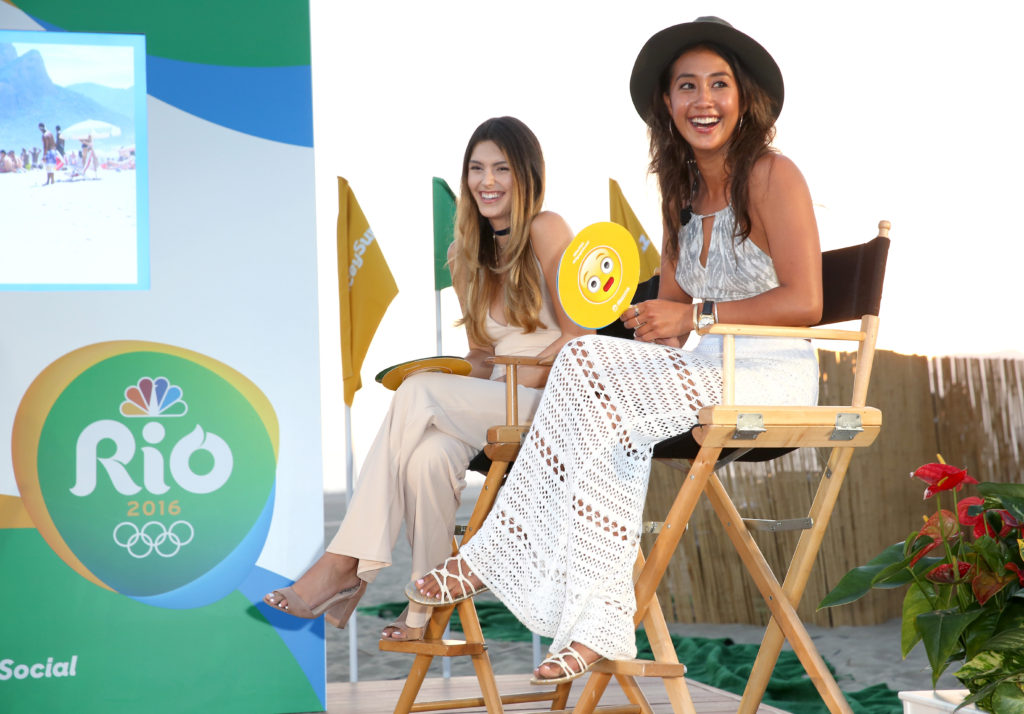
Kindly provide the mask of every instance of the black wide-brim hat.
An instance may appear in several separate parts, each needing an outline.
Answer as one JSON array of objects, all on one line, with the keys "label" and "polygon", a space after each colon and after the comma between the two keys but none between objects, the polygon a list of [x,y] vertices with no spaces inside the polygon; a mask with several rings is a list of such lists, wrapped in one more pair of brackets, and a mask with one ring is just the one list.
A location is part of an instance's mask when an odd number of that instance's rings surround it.
[{"label": "black wide-brim hat", "polygon": [[724,20],[711,16],[703,16],[691,22],[677,25],[659,31],[646,42],[636,59],[630,81],[630,93],[637,112],[646,122],[651,112],[651,103],[665,69],[688,48],[706,43],[720,46],[735,54],[748,74],[766,91],[773,103],[773,118],[778,118],[784,101],[784,83],[780,68],[764,47],[747,35],[737,30]]}]

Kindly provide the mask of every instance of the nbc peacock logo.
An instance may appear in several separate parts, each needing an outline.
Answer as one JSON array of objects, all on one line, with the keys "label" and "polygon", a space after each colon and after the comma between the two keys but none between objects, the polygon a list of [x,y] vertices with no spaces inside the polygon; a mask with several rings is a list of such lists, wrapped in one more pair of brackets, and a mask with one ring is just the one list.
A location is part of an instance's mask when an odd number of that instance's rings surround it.
[{"label": "nbc peacock logo", "polygon": [[278,424],[270,402],[252,382],[228,366],[199,353],[159,343],[119,341],[91,345],[65,355],[44,369],[25,393],[15,418],[12,441],[15,475],[24,504],[41,535],[66,564],[97,585],[153,605],[174,608],[198,607],[218,600],[234,590],[250,572],[265,542],[272,512],[278,445]]}]

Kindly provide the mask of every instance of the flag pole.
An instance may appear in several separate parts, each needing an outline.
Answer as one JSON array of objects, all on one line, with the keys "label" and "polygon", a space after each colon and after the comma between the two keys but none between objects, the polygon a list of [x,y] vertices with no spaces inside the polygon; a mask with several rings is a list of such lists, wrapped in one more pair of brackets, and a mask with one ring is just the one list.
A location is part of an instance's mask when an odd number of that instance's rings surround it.
[{"label": "flag pole", "polygon": [[[337,233],[340,332],[345,411],[346,466],[346,514],[351,503],[354,490],[354,478],[351,415],[351,406],[355,392],[361,388],[360,370],[370,343],[388,306],[397,294],[398,290],[379,245],[346,179],[337,176],[339,195]],[[356,616],[353,612],[349,634],[350,664],[350,681],[358,682],[358,652]]]},{"label": "flag pole", "polygon": [[[351,407],[346,404],[345,409],[346,472],[346,513],[351,502],[354,486],[354,460],[352,442],[351,415]],[[349,646],[349,682],[358,682],[358,642],[357,638],[358,618],[357,611],[353,611],[350,619],[348,632]]]},{"label": "flag pole", "polygon": [[435,305],[436,327],[436,350],[438,355],[443,355],[442,346],[441,308],[441,290],[435,290]]}]

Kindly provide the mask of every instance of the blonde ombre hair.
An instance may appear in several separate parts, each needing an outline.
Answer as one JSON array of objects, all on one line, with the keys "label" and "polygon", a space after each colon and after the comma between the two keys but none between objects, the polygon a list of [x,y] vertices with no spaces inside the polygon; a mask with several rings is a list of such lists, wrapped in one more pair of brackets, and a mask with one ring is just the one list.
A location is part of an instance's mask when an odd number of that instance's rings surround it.
[{"label": "blonde ombre hair", "polygon": [[[455,249],[450,266],[454,279],[460,283],[464,297],[464,315],[455,325],[465,325],[470,342],[488,346],[494,342],[486,330],[486,320],[492,299],[498,290],[502,290],[506,318],[509,324],[519,327],[528,333],[547,327],[538,319],[542,304],[541,282],[543,278],[530,244],[531,223],[541,209],[544,196],[545,165],[540,144],[533,132],[520,120],[509,116],[487,119],[474,132],[467,145],[462,166],[461,187],[455,222]],[[504,252],[499,256],[491,222],[481,215],[477,203],[468,186],[468,169],[473,150],[480,142],[493,141],[508,161],[513,178],[511,204],[510,231]]]}]

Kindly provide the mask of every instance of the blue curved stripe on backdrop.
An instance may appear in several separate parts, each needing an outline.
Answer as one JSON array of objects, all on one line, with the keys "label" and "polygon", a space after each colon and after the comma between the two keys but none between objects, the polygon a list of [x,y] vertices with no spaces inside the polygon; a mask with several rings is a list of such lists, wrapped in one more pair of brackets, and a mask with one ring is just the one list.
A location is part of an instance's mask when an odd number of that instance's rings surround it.
[{"label": "blue curved stripe on backdrop", "polygon": [[280,611],[265,604],[262,598],[264,594],[287,585],[291,585],[294,581],[255,565],[248,577],[237,588],[260,612],[281,638],[310,682],[322,705],[326,705],[325,680],[324,635],[324,618],[309,620],[301,619]]},{"label": "blue curved stripe on backdrop", "polygon": [[267,139],[312,148],[313,134],[311,72],[309,65],[278,67],[240,67],[198,64],[148,55],[147,60],[147,90],[149,94],[184,111],[230,129]]},{"label": "blue curved stripe on backdrop", "polygon": [[[312,148],[313,139],[311,70],[309,65],[274,67],[242,67],[200,64],[147,55],[146,76],[147,93],[182,110],[222,126],[262,138]],[[64,32],[62,27],[31,17],[47,31]]]}]

